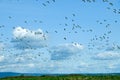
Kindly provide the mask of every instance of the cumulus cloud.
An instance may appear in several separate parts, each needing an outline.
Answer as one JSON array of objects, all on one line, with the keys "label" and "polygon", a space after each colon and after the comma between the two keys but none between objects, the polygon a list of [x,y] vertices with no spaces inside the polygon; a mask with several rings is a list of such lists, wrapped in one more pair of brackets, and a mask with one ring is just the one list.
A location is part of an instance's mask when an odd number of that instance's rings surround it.
[{"label": "cumulus cloud", "polygon": [[43,32],[41,29],[39,29],[35,31],[27,29],[20,27],[16,27],[13,32],[13,37],[12,42],[14,43],[14,47],[18,49],[28,49],[32,48],[30,49],[37,48],[41,48],[46,46],[47,45],[46,42],[47,37]]},{"label": "cumulus cloud", "polygon": [[120,53],[115,51],[105,51],[107,52],[99,53],[93,57],[93,59],[100,60],[109,60],[120,59]]},{"label": "cumulus cloud", "polygon": [[78,53],[82,50],[83,50],[83,46],[77,43],[65,43],[67,44],[63,44],[53,47],[51,50],[51,60],[63,60],[68,58],[72,55]]}]

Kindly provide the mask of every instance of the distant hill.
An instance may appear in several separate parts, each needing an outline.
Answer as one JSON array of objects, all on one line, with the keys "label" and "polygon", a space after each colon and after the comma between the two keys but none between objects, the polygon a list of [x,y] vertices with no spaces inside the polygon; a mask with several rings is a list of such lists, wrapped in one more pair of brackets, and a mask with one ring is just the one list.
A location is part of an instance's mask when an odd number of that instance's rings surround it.
[{"label": "distant hill", "polygon": [[112,75],[119,75],[120,77],[120,73],[88,73],[74,74],[47,74],[33,73],[22,73],[8,72],[0,72],[0,78],[8,77],[17,76],[55,76],[66,75],[64,76],[69,75],[69,76],[78,75],[91,76],[99,76]]},{"label": "distant hill", "polygon": [[18,76],[22,74],[19,73],[7,72],[0,72],[0,78],[13,76]]}]

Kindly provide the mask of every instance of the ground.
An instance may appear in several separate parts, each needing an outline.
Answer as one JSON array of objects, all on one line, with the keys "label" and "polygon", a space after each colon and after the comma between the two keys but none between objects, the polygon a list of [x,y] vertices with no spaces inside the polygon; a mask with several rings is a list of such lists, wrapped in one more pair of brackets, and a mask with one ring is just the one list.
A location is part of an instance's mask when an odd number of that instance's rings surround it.
[{"label": "ground", "polygon": [[104,75],[98,76],[100,75],[95,76],[94,74],[94,76],[88,75],[87,76],[83,75],[63,75],[61,76],[22,76],[10,77],[4,78],[0,78],[0,80],[120,80],[120,75]]}]

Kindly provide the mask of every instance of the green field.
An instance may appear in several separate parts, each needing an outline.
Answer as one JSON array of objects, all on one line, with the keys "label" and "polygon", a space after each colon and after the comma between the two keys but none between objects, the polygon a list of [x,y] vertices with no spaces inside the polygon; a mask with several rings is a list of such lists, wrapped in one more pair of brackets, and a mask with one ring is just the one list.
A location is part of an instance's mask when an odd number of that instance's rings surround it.
[{"label": "green field", "polygon": [[4,78],[0,78],[0,80],[120,80],[120,76],[118,75],[108,75],[96,76],[92,76],[86,75],[88,76],[82,75],[64,75],[62,76],[22,76],[10,77]]}]

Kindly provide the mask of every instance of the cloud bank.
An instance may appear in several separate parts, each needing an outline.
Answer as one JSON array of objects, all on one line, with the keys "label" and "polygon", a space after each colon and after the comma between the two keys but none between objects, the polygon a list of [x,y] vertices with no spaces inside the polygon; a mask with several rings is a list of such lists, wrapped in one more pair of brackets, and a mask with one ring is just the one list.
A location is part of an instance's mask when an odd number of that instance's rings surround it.
[{"label": "cloud bank", "polygon": [[83,50],[83,46],[77,43],[65,43],[67,44],[63,44],[56,46],[52,47],[51,50],[52,50],[51,53],[51,60],[63,60],[67,59],[71,56],[82,51],[80,50]]},{"label": "cloud bank", "polygon": [[105,51],[107,52],[99,53],[93,57],[93,59],[100,60],[109,60],[120,59],[120,53],[116,51]]}]

